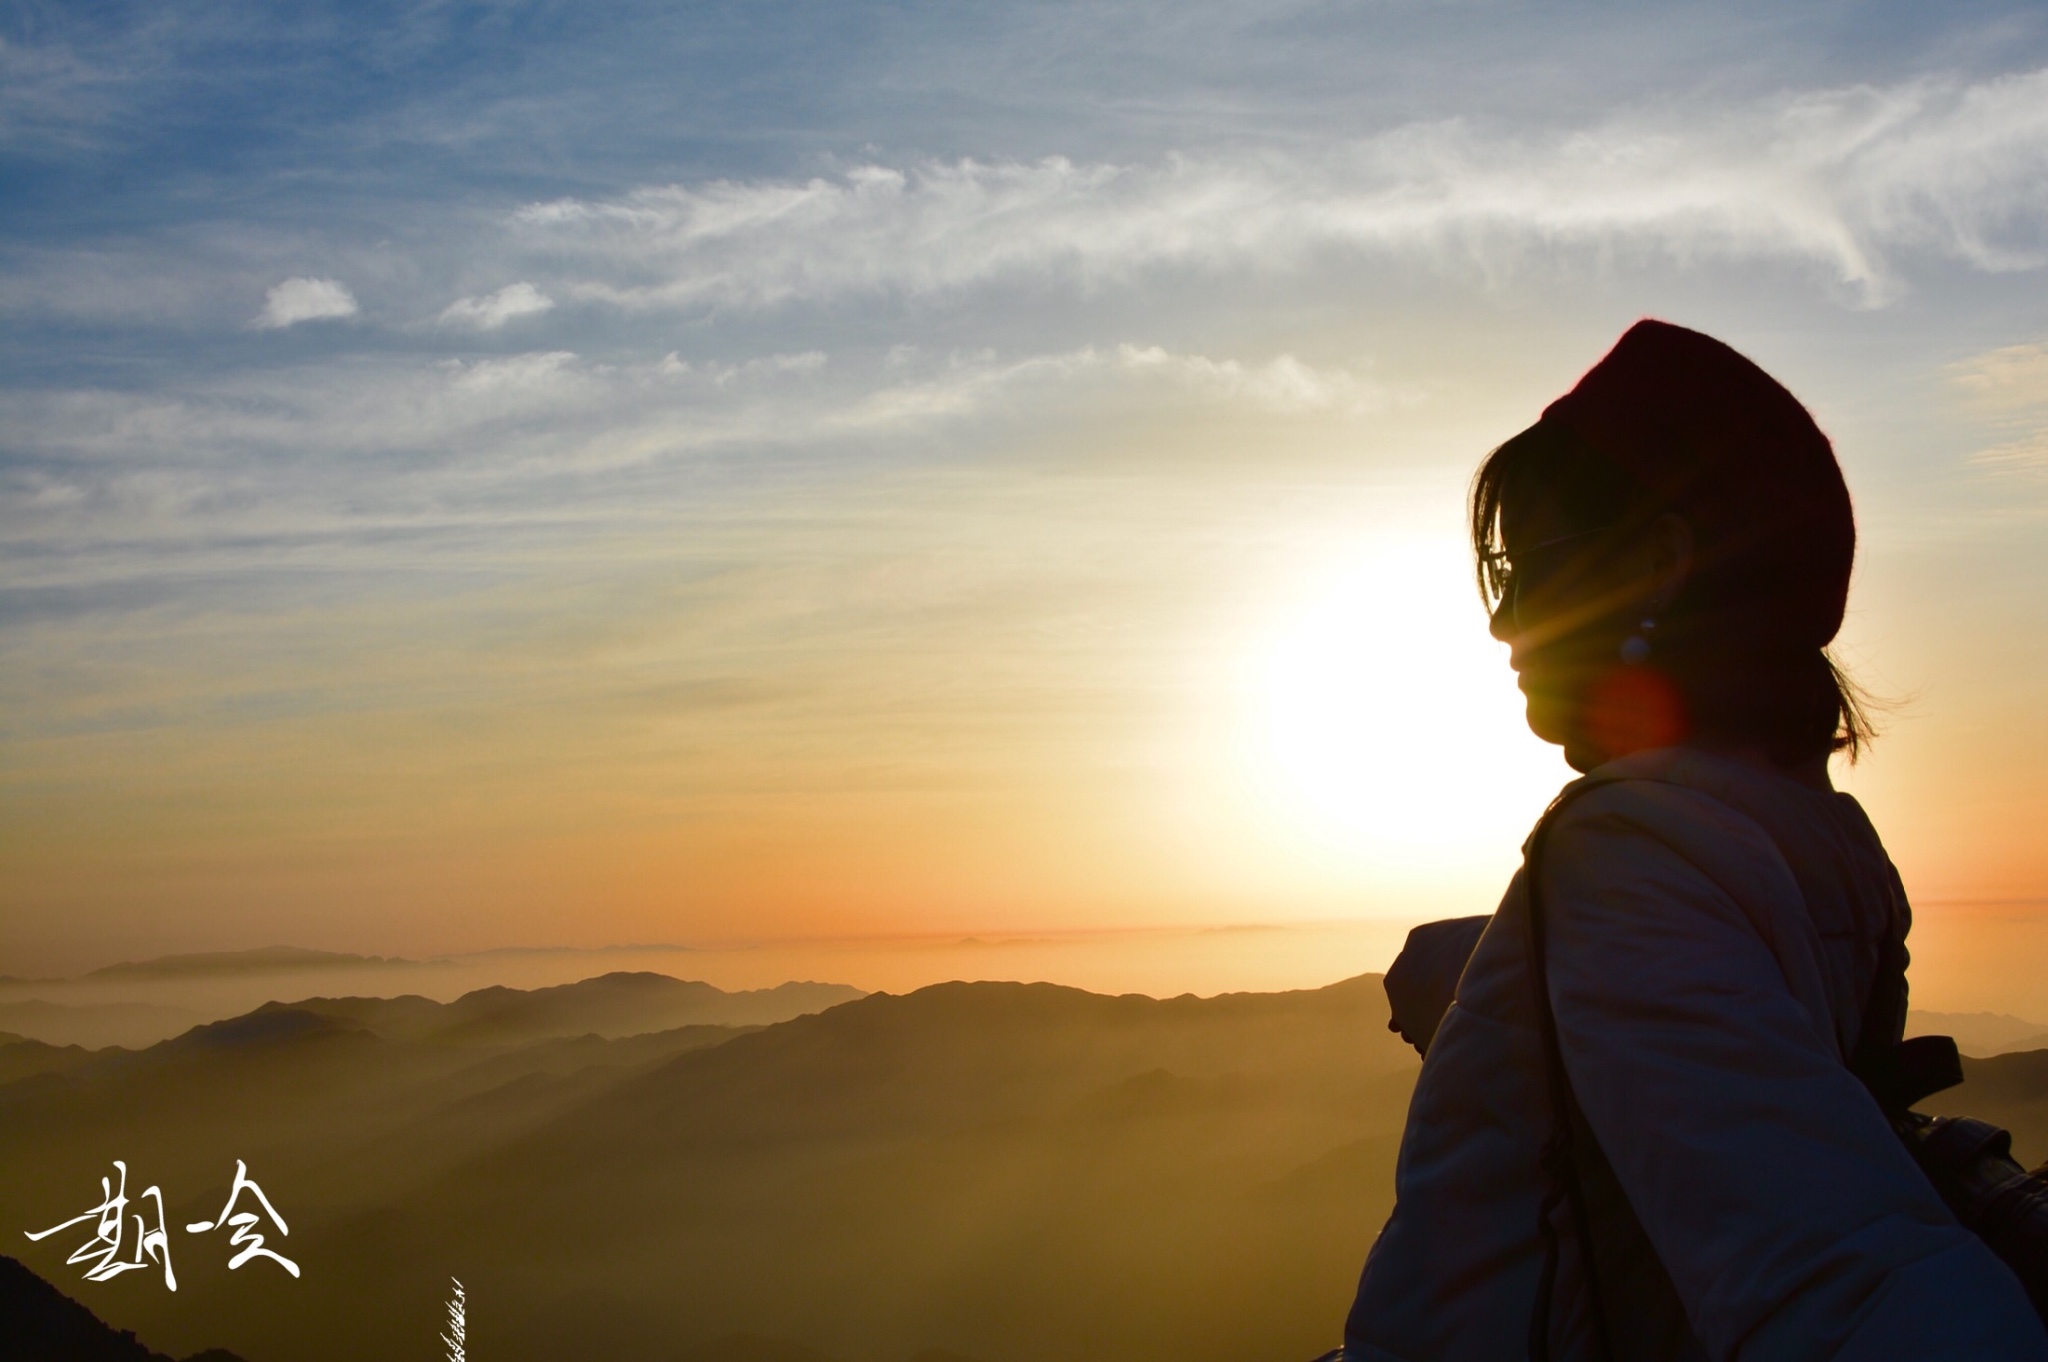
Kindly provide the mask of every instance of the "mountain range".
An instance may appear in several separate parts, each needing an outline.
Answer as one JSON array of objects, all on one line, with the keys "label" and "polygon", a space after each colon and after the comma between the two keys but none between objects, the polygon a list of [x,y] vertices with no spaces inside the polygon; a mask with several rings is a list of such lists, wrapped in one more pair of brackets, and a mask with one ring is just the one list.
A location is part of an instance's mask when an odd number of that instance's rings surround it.
[{"label": "mountain range", "polygon": [[530,990],[494,986],[472,991],[444,1004],[414,994],[391,998],[311,998],[296,1002],[266,1004],[256,1015],[287,1011],[309,1012],[347,1023],[388,1039],[468,1045],[495,1045],[586,1034],[615,1038],[693,1025],[766,1025],[863,997],[862,990],[839,984],[791,982],[767,989],[727,992],[701,981],[686,981],[651,972],[616,972],[570,984]]},{"label": "mountain range", "polygon": [[1941,1034],[1951,1036],[1964,1054],[1985,1058],[2014,1051],[2048,1049],[2048,1024],[2005,1014],[1984,1012],[1964,1013],[1914,1011],[1908,1015],[1906,1035]]},{"label": "mountain range", "polygon": [[[1386,1032],[1379,981],[1371,976],[1319,991],[1210,998],[1107,997],[1049,985],[959,984],[864,998],[758,1029],[700,1024],[630,1037],[530,1036],[534,1011],[589,1022],[555,990],[509,1021],[495,1006],[384,999],[269,1006],[140,1051],[71,1055],[0,1086],[0,1218],[28,1231],[88,1210],[118,1157],[139,1187],[159,1184],[174,1227],[215,1216],[238,1158],[291,1225],[278,1243],[304,1270],[296,1280],[258,1260],[230,1273],[211,1242],[175,1231],[179,1293],[137,1271],[103,1284],[78,1282],[57,1237],[24,1248],[24,1262],[168,1353],[222,1345],[255,1362],[416,1354],[433,1342],[451,1277],[468,1286],[473,1356],[675,1358],[753,1338],[847,1362],[896,1362],[934,1348],[972,1359],[1241,1356],[1273,1339],[1284,1355],[1326,1343],[1384,1207],[1414,1057]],[[613,979],[583,992],[608,998],[676,990]]]},{"label": "mountain range", "polygon": [[[764,1025],[861,996],[860,990],[844,985],[803,982],[729,993],[705,983],[679,980],[661,974],[617,972],[572,984],[527,990],[494,986],[474,990],[445,1005],[422,996],[311,998],[268,1006],[312,1010],[353,1021],[391,1038],[423,1038],[431,1034],[457,1042],[467,1036],[476,1043],[590,1033],[614,1037],[690,1024]],[[14,1033],[58,1046],[142,1048],[223,1016],[223,1011],[137,1002],[60,1003],[39,998],[0,1001],[0,1033]],[[237,960],[264,952],[236,953]]]},{"label": "mountain range", "polygon": [[[1301,992],[1159,999],[1022,983],[958,983],[862,997],[764,1026],[699,1023],[608,1039],[599,1025],[637,1025],[646,999],[704,999],[700,989],[614,975],[565,990],[481,991],[476,1000],[322,999],[267,1006],[138,1052],[39,1054],[0,1086],[0,1223],[36,1230],[91,1208],[113,1158],[162,1191],[171,1227],[215,1217],[239,1158],[291,1228],[270,1241],[304,1269],[296,1280],[264,1260],[229,1271],[224,1244],[173,1228],[179,1292],[140,1271],[103,1283],[79,1282],[62,1237],[23,1246],[23,1261],[111,1322],[173,1355],[222,1346],[253,1362],[434,1355],[451,1280],[465,1285],[471,1356],[505,1362],[589,1356],[632,1362],[1205,1362],[1307,1358],[1334,1344],[1360,1263],[1391,1203],[1393,1161],[1417,1062],[1385,1028],[1386,1002],[1377,975]],[[1928,1105],[2000,1121],[2035,1160],[2048,1150],[2048,1051],[1966,1061],[1967,1084]]]}]

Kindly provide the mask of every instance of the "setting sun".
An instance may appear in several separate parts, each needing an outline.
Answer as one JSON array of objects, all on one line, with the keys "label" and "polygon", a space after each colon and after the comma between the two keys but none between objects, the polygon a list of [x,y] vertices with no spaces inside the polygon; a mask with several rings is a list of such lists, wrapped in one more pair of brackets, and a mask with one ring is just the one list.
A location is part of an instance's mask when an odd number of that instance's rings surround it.
[{"label": "setting sun", "polygon": [[1267,641],[1252,665],[1251,752],[1273,816],[1344,859],[1416,870],[1453,868],[1471,849],[1515,845],[1545,801],[1571,774],[1555,751],[1528,733],[1504,646],[1490,638],[1464,546],[1449,540],[1376,541],[1332,572]]}]

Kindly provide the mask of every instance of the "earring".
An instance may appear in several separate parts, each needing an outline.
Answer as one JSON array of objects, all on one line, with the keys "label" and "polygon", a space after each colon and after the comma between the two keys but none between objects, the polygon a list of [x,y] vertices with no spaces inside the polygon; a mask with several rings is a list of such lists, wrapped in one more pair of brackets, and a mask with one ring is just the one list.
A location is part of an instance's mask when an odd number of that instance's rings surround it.
[{"label": "earring", "polygon": [[1655,616],[1647,616],[1640,621],[1636,632],[1623,641],[1619,651],[1621,660],[1628,665],[1639,665],[1648,659],[1652,651],[1651,638],[1656,626]]}]

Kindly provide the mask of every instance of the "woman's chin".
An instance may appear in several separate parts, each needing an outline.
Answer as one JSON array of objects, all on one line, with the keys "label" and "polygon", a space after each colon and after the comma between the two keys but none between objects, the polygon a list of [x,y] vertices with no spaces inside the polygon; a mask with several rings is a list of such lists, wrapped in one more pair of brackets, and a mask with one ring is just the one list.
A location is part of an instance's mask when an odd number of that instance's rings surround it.
[{"label": "woman's chin", "polygon": [[1542,741],[1563,749],[1564,760],[1572,769],[1583,773],[1602,763],[1607,758],[1588,741],[1577,722],[1579,715],[1578,706],[1560,702],[1556,697],[1538,691],[1526,695],[1525,718],[1530,731]]},{"label": "woman's chin", "polygon": [[1531,732],[1544,742],[1559,746],[1570,747],[1574,734],[1574,725],[1570,722],[1571,710],[1556,697],[1539,690],[1532,691],[1525,689],[1525,720]]},{"label": "woman's chin", "polygon": [[1587,744],[1580,742],[1568,742],[1563,744],[1563,757],[1568,767],[1581,774],[1586,774],[1607,760],[1606,755]]}]

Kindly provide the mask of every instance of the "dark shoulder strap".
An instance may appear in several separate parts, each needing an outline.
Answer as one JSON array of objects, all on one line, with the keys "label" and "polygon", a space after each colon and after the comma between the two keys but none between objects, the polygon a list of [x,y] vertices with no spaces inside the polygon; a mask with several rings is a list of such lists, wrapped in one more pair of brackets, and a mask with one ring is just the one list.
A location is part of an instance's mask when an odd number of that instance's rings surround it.
[{"label": "dark shoulder strap", "polygon": [[1577,1130],[1585,1125],[1564,1067],[1555,1014],[1548,988],[1546,935],[1541,877],[1542,854],[1552,825],[1564,808],[1586,793],[1611,781],[1582,780],[1567,788],[1547,809],[1530,838],[1524,860],[1524,894],[1529,929],[1532,988],[1539,1022],[1552,1109],[1552,1130],[1540,1157],[1550,1183],[1539,1210],[1539,1233],[1544,1246],[1544,1262],[1530,1324],[1529,1351],[1532,1362],[1550,1362],[1551,1307],[1555,1292],[1560,1249],[1554,1220],[1561,1199],[1567,1204],[1578,1244],[1594,1327],[1596,1355],[1601,1362],[1613,1362],[1614,1352],[1594,1254],[1586,1194],[1579,1174],[1574,1145]]}]

